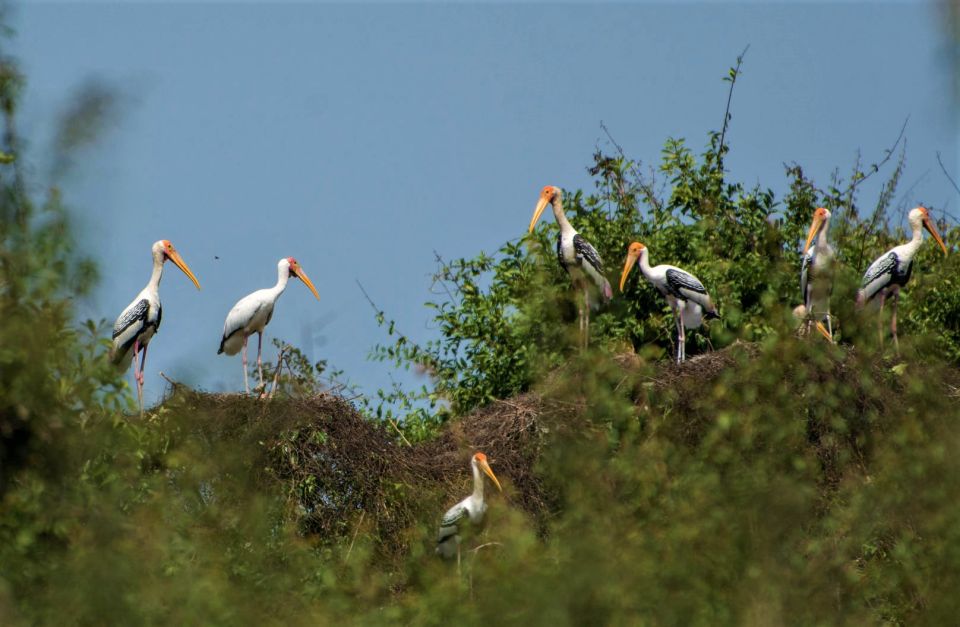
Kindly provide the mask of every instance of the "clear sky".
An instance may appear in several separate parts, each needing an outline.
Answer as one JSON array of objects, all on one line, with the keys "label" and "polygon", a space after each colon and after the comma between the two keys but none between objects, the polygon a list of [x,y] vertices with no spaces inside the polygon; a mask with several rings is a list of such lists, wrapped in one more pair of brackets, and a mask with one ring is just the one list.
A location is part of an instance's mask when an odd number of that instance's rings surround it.
[{"label": "clear sky", "polygon": [[784,191],[783,161],[796,161],[822,183],[837,165],[847,172],[858,148],[869,162],[880,159],[908,116],[908,166],[902,190],[914,186],[907,200],[955,209],[960,200],[936,165],[935,151],[957,172],[957,122],[945,33],[937,7],[926,3],[798,4],[370,4],[359,6],[302,3],[28,4],[13,10],[14,49],[28,78],[21,131],[35,141],[31,158],[42,173],[45,137],[77,87],[94,78],[120,94],[120,117],[66,185],[65,195],[76,211],[84,248],[99,261],[104,281],[81,315],[113,320],[149,279],[151,242],[170,238],[200,278],[201,293],[171,265],[160,288],[165,314],[147,362],[147,398],[152,400],[164,385],[157,372],[213,390],[242,390],[240,359],[215,355],[225,316],[236,299],[275,282],[278,258],[296,256],[322,293],[319,303],[297,282],[282,296],[266,336],[290,339],[315,359],[326,358],[369,391],[389,382],[389,368],[365,361],[370,347],[384,338],[355,280],[415,339],[433,337],[426,308],[435,251],[446,257],[472,256],[523,234],[541,186],[590,187],[586,168],[607,124],[629,155],[654,164],[667,136],[685,136],[698,151],[722,120],[727,84],[720,80],[745,45],[751,45],[734,97],[728,166],[732,178]]}]

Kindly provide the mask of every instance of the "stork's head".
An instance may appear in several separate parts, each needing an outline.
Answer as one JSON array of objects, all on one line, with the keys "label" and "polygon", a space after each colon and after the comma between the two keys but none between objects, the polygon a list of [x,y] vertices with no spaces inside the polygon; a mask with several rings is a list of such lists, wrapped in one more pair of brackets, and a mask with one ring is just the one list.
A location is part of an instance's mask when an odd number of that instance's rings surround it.
[{"label": "stork's head", "polygon": [[931,234],[943,251],[945,255],[948,253],[947,249],[928,211],[925,207],[920,206],[915,208],[909,213],[908,220],[911,226],[914,230],[918,229],[921,225]]},{"label": "stork's head", "polygon": [[481,452],[478,452],[473,455],[471,464],[483,471],[493,482],[496,486],[502,493],[502,488],[497,478],[490,467],[485,454]]},{"label": "stork's head", "polygon": [[624,290],[625,283],[631,269],[646,248],[644,244],[638,242],[634,242],[629,245],[627,254],[619,285],[621,293]]},{"label": "stork's head", "polygon": [[547,185],[542,190],[531,221],[529,227],[528,232],[532,232],[536,224],[546,207],[561,197],[561,191],[558,187]]},{"label": "stork's head", "polygon": [[163,262],[169,260],[173,262],[195,285],[200,290],[200,286],[197,279],[173,245],[169,240],[159,240],[153,244],[152,251],[155,258],[159,258]]},{"label": "stork's head", "polygon": [[828,224],[831,214],[826,208],[820,207],[815,210],[811,226],[803,250],[805,253],[810,247],[810,245],[814,238],[819,234],[820,230]]},{"label": "stork's head", "polygon": [[302,268],[298,261],[293,257],[289,257],[281,261],[281,263],[286,262],[289,269],[289,276],[301,279],[319,301],[319,295],[314,285]]}]

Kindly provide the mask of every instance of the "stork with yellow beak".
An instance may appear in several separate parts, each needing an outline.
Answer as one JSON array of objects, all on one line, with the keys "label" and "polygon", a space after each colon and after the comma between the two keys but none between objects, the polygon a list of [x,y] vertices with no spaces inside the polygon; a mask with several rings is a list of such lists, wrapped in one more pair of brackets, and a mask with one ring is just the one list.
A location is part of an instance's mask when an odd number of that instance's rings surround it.
[{"label": "stork with yellow beak", "polygon": [[908,242],[890,249],[872,263],[867,269],[862,280],[862,284],[857,296],[857,306],[861,307],[879,295],[881,316],[877,319],[881,345],[883,341],[882,312],[884,303],[887,298],[892,298],[891,330],[896,351],[899,355],[899,347],[897,333],[897,308],[900,289],[907,284],[911,276],[913,260],[922,243],[923,238],[922,229],[927,229],[947,256],[948,251],[926,208],[921,206],[910,211],[908,218],[913,234],[912,239]]},{"label": "stork with yellow beak", "polygon": [[257,362],[260,384],[264,386],[262,367],[262,335],[265,328],[272,318],[274,307],[279,297],[284,291],[290,277],[300,278],[319,301],[319,295],[314,285],[295,258],[289,257],[280,259],[277,265],[278,271],[278,281],[273,287],[258,290],[246,296],[236,303],[226,318],[218,354],[234,355],[242,350],[242,363],[244,374],[245,391],[249,394],[249,387],[247,371],[247,338],[254,333],[258,333],[258,351]]},{"label": "stork with yellow beak", "polygon": [[594,288],[599,292],[604,302],[609,301],[613,296],[610,284],[604,274],[602,259],[596,249],[571,225],[564,212],[561,189],[553,186],[545,186],[542,190],[527,232],[531,234],[547,205],[551,205],[555,219],[560,229],[557,241],[557,257],[560,265],[570,276],[575,288],[582,292],[582,301],[578,306],[579,327],[582,347],[587,348],[589,337],[590,294]]},{"label": "stork with yellow beak", "polygon": [[459,534],[459,529],[462,524],[468,521],[475,525],[480,524],[483,520],[487,507],[484,497],[484,478],[481,472],[487,475],[501,493],[501,485],[491,469],[484,453],[478,452],[473,455],[471,460],[474,488],[473,493],[449,509],[445,514],[440,524],[436,552],[443,557],[448,559],[456,555],[459,562],[459,555],[461,538]]},{"label": "stork with yellow beak", "polygon": [[[826,208],[820,207],[815,210],[813,218],[803,250],[800,281],[801,291],[804,301],[804,311],[805,323],[808,330],[811,323],[815,323],[818,329],[828,340],[833,341],[833,329],[829,302],[832,289],[832,274],[834,258],[834,251],[828,242],[827,235],[831,213]],[[827,326],[823,327],[824,320]]]},{"label": "stork with yellow beak", "polygon": [[[169,240],[159,240],[152,245],[153,270],[148,284],[124,310],[117,319],[113,328],[111,356],[113,363],[126,370],[131,354],[141,414],[143,413],[143,376],[148,344],[160,326],[162,311],[158,290],[165,261],[170,260],[200,289],[197,279]],[[138,367],[137,358],[142,351],[142,357]]]},{"label": "stork with yellow beak", "polygon": [[620,291],[622,292],[631,269],[638,260],[642,275],[665,297],[673,312],[678,338],[676,359],[678,364],[685,360],[685,329],[694,329],[700,326],[704,317],[708,319],[720,317],[708,293],[700,281],[693,275],[677,267],[666,264],[650,267],[647,248],[643,243],[635,242],[629,246],[620,281]]}]

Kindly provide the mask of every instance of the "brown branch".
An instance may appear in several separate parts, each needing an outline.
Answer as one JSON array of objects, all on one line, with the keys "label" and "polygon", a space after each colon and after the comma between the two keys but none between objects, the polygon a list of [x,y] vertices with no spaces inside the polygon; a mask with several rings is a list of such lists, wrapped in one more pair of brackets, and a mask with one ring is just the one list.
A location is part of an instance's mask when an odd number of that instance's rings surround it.
[{"label": "brown branch", "polygon": [[352,552],[353,547],[358,534],[365,515],[365,510],[361,510],[361,515],[358,521],[346,555],[343,562],[347,562]]},{"label": "brown branch", "polygon": [[173,380],[167,376],[164,372],[160,371],[159,374],[162,378],[169,382],[173,388],[174,389],[184,384],[182,384]]},{"label": "brown branch", "polygon": [[950,182],[954,189],[960,194],[960,188],[948,172],[942,161],[940,152],[937,150],[936,155],[939,166],[940,165],[941,169],[946,177]]},{"label": "brown branch", "polygon": [[627,158],[621,145],[616,141],[602,120],[600,126],[613,146],[614,146],[621,157],[630,163],[630,170],[646,198],[654,207],[658,213],[662,212],[662,201],[657,197],[652,183],[646,182],[633,161]]}]

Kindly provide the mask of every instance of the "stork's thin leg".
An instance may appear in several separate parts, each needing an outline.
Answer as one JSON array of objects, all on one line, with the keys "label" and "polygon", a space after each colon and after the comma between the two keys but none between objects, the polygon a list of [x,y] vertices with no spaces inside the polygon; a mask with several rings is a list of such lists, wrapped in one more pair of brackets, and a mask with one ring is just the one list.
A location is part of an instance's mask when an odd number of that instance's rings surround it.
[{"label": "stork's thin leg", "polygon": [[262,361],[261,357],[262,353],[262,332],[258,332],[258,352],[257,361],[260,383],[261,388],[264,388],[263,374],[262,367]]},{"label": "stork's thin leg", "polygon": [[681,327],[682,323],[678,308],[676,306],[672,307],[674,316],[675,325],[677,333],[676,360],[678,365],[681,361],[681,342],[682,334]]},{"label": "stork's thin leg", "polygon": [[584,345],[585,323],[583,304],[582,301],[578,303],[578,309],[579,331],[580,335],[579,339],[581,348]]},{"label": "stork's thin leg", "polygon": [[134,347],[133,360],[135,383],[137,391],[141,418],[143,415],[143,407],[142,388],[140,382],[140,373],[138,364],[139,344],[139,340],[135,340]]},{"label": "stork's thin leg", "polygon": [[680,351],[681,355],[680,362],[684,362],[686,357],[685,352],[685,328],[681,317],[679,326],[680,332]]},{"label": "stork's thin leg", "polygon": [[882,319],[883,309],[886,296],[886,292],[881,291],[879,298],[879,302],[878,327],[878,331],[881,350],[884,346],[883,320]]},{"label": "stork's thin leg", "polygon": [[145,344],[142,350],[140,367],[139,372],[139,382],[142,388],[144,381],[144,376],[146,356],[147,356],[148,344]]},{"label": "stork's thin leg", "polygon": [[833,339],[832,316],[828,307],[826,316],[827,318],[827,327],[831,338],[831,342],[836,343]]},{"label": "stork's thin leg", "polygon": [[897,290],[892,293],[892,299],[891,308],[892,312],[891,323],[891,328],[894,346],[897,356],[900,355],[897,331],[897,309],[899,297],[899,291]]},{"label": "stork's thin leg", "polygon": [[588,288],[584,287],[583,296],[585,317],[584,334],[583,347],[584,349],[588,348],[589,342],[589,333],[590,311],[589,293]]},{"label": "stork's thin leg", "polygon": [[249,388],[247,370],[247,345],[248,337],[244,336],[243,340],[242,353],[242,365],[244,374],[245,392],[249,395]]}]

